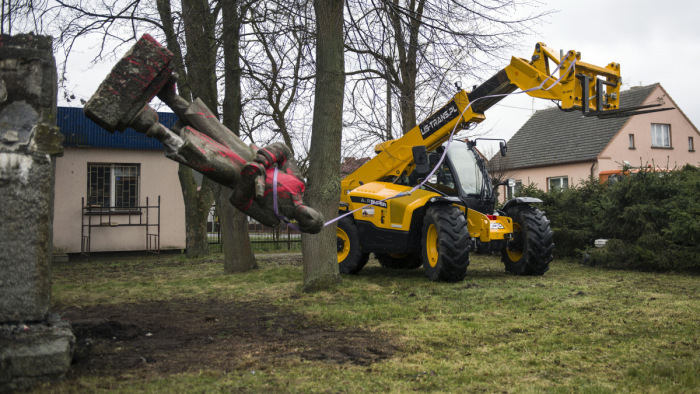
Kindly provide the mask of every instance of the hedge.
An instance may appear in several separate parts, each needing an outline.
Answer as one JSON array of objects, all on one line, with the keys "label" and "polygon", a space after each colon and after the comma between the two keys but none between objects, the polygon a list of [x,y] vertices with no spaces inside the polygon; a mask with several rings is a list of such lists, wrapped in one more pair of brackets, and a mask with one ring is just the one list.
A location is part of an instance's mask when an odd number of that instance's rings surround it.
[{"label": "hedge", "polygon": [[[595,177],[568,189],[544,192],[531,185],[524,187],[517,195],[537,197],[544,201],[540,209],[544,210],[551,223],[554,233],[555,257],[577,257],[587,264],[615,268],[651,271],[700,271],[700,168],[686,164],[682,169],[671,171],[643,171],[613,183],[600,183]],[[605,248],[594,248],[591,243],[598,238],[609,239]]]}]

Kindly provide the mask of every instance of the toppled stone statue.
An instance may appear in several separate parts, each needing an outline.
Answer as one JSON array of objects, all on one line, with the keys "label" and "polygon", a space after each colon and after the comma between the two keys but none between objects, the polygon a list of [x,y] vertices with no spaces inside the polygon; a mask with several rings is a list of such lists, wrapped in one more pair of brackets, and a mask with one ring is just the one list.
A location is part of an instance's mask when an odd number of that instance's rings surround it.
[{"label": "toppled stone statue", "polygon": [[[167,157],[193,168],[212,180],[233,190],[230,202],[235,207],[266,226],[275,226],[285,217],[296,220],[301,231],[309,233],[317,233],[322,229],[324,221],[320,213],[304,204],[302,199],[305,184],[296,166],[290,149],[282,143],[275,143],[263,148],[247,145],[221,123],[199,98],[190,103],[177,94],[175,88],[176,77],[171,67],[172,53],[158,43],[149,35],[145,33],[115,66],[84,107],[85,115],[110,132],[122,131],[129,127],[159,140],[165,147]],[[178,115],[179,121],[170,129],[159,123],[157,113],[148,104],[156,95]]]}]

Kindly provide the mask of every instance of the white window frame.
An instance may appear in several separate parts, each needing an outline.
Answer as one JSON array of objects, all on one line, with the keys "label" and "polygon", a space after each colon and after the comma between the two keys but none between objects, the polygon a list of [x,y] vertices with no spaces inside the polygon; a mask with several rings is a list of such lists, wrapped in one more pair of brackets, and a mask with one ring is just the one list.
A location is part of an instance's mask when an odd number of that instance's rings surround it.
[{"label": "white window frame", "polygon": [[[112,211],[127,211],[136,209],[139,205],[140,193],[140,163],[109,163],[87,162],[87,200],[90,207],[101,209],[101,210],[108,209]],[[135,178],[135,184],[132,190],[123,190],[122,196],[117,196],[118,182],[120,176]],[[105,201],[108,201],[108,206],[105,206]]]},{"label": "white window frame", "polygon": [[672,148],[671,139],[671,132],[669,124],[659,124],[651,123],[651,134],[652,148]]},{"label": "white window frame", "polygon": [[[549,190],[550,191],[555,189],[559,189],[563,190],[568,189],[569,185],[569,180],[568,176],[559,176],[557,177],[551,177],[547,178],[548,191]],[[555,182],[559,183],[559,185],[553,185],[554,181]]]},{"label": "white window frame", "polygon": [[688,139],[688,149],[690,152],[694,152],[695,150],[694,144],[694,140],[692,136],[689,136]]},{"label": "white window frame", "polygon": [[629,149],[636,149],[635,142],[635,135],[633,134],[629,134]]}]

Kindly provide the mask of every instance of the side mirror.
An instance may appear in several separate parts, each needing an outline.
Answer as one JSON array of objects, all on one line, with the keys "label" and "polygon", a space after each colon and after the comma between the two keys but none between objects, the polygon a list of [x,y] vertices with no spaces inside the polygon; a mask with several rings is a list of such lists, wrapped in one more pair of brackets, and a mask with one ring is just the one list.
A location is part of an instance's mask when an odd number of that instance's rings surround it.
[{"label": "side mirror", "polygon": [[515,187],[516,183],[515,179],[511,178],[509,178],[505,180],[500,182],[493,186],[498,186],[505,185],[510,188],[511,188]]},{"label": "side mirror", "polygon": [[429,172],[430,168],[428,156],[426,148],[423,144],[419,146],[414,146],[412,149],[413,155],[413,159],[416,165],[416,172],[419,174],[426,174]]},{"label": "side mirror", "polygon": [[502,141],[499,144],[500,148],[500,152],[501,156],[505,157],[507,152],[507,146],[506,142]]}]

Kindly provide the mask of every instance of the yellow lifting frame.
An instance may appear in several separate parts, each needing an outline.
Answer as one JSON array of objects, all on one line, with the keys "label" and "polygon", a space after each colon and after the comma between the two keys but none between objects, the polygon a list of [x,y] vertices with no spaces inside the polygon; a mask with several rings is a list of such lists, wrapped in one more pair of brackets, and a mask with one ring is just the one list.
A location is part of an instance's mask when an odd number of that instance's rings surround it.
[{"label": "yellow lifting frame", "polygon": [[[604,67],[597,66],[581,61],[581,53],[571,50],[564,55],[564,60],[559,70],[559,77],[561,81],[555,86],[551,86],[557,81],[555,77],[549,79],[544,85],[542,90],[536,90],[526,93],[533,97],[561,101],[560,107],[565,110],[583,108],[583,88],[582,80],[576,75],[584,75],[590,78],[587,86],[589,99],[588,108],[595,110],[597,106],[596,97],[596,81],[598,77],[603,77],[607,81],[605,96],[606,101],[604,105],[606,110],[619,109],[619,91],[621,86],[620,65],[613,62]],[[560,58],[549,48],[538,42],[531,61],[525,59],[513,57],[505,70],[511,82],[523,91],[540,86],[549,76],[551,72],[549,61],[560,64]],[[569,67],[575,59],[573,70]]]}]

